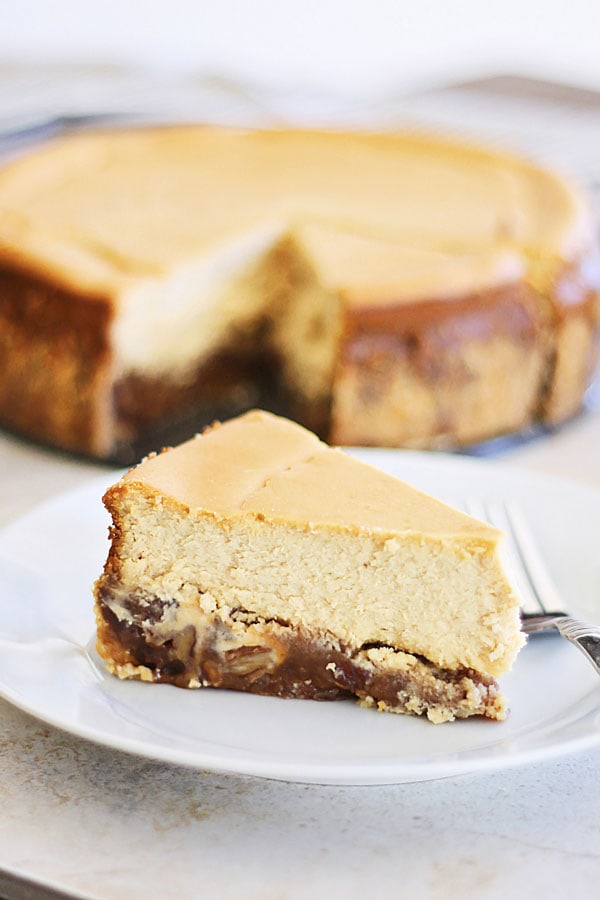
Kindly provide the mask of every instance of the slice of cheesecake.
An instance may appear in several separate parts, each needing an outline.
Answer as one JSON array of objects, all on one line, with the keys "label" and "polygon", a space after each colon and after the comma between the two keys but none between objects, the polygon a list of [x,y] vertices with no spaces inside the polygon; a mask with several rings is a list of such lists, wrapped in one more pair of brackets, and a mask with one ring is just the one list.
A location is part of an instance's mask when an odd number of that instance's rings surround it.
[{"label": "slice of cheesecake", "polygon": [[523,642],[516,599],[497,558],[500,532],[325,444],[304,428],[268,413],[253,411],[144,461],[108,490],[103,500],[113,519],[110,554],[95,589],[99,652],[114,675],[188,687],[212,686],[285,697],[332,699],[354,695],[365,705],[401,713],[426,714],[434,723],[476,715],[502,720],[506,704],[494,679],[509,669]]}]

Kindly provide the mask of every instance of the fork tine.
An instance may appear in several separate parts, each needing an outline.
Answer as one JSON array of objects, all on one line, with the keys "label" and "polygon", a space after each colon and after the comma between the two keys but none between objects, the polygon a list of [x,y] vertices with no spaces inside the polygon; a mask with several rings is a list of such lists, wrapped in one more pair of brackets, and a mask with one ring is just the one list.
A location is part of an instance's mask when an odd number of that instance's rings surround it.
[{"label": "fork tine", "polygon": [[503,556],[507,572],[521,596],[521,608],[522,630],[529,635],[555,630],[576,646],[600,673],[600,626],[572,618],[565,610],[560,595],[552,582],[523,515],[514,503],[491,503],[480,500],[468,499],[462,507],[466,513],[488,522],[503,531],[507,538],[505,545],[511,551]]},{"label": "fork tine", "polygon": [[500,551],[506,571],[520,601],[522,612],[528,615],[539,615],[545,612],[544,604],[521,551],[517,534],[509,515],[506,504],[490,502],[469,498],[465,503],[465,510],[468,514],[485,521],[502,531],[505,539],[501,546]]},{"label": "fork tine", "polygon": [[523,564],[524,570],[526,571],[544,612],[555,611],[563,611],[564,605],[559,593],[551,579],[539,550],[536,545],[528,525],[520,509],[513,504],[505,504],[507,517],[511,530],[515,537],[515,543]]}]

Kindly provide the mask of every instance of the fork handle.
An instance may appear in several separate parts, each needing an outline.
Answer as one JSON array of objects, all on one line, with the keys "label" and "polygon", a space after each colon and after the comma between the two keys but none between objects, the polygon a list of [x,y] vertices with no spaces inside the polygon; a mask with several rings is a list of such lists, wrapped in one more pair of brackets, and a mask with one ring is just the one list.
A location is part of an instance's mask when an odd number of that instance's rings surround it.
[{"label": "fork handle", "polygon": [[523,617],[523,630],[528,633],[533,633],[555,629],[564,637],[573,643],[590,661],[600,675],[600,627],[594,624],[575,619],[568,615],[554,614]]},{"label": "fork handle", "polygon": [[555,626],[561,634],[578,647],[591,662],[600,675],[600,627],[566,616],[557,620]]}]

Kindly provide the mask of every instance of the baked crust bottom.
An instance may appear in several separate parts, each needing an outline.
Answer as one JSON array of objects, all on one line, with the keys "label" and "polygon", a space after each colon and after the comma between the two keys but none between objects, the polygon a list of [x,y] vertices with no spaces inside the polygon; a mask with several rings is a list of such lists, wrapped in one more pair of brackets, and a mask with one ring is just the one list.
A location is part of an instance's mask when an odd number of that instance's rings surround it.
[{"label": "baked crust bottom", "polygon": [[284,622],[259,618],[244,609],[208,614],[198,611],[182,615],[174,600],[167,600],[101,580],[96,586],[97,648],[111,673],[119,677],[172,684],[186,688],[213,687],[287,698],[330,700],[357,697],[361,705],[397,713],[424,715],[435,724],[476,715],[501,721],[506,715],[506,704],[494,679],[468,668],[447,671],[423,658],[386,645],[367,645],[355,649],[343,645],[334,635],[295,627]]}]

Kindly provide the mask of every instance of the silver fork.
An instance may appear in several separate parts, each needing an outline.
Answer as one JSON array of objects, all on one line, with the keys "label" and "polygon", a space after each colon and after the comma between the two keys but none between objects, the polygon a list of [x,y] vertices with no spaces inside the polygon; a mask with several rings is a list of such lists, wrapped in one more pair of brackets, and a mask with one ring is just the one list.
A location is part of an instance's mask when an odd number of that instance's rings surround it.
[{"label": "silver fork", "polygon": [[600,626],[574,618],[564,608],[559,594],[549,575],[546,565],[535,543],[528,525],[521,511],[513,504],[483,501],[472,498],[465,502],[464,507],[468,514],[488,522],[505,533],[506,539],[504,549],[506,569],[521,599],[522,630],[529,635],[556,630],[575,645],[586,656],[600,675]]}]

